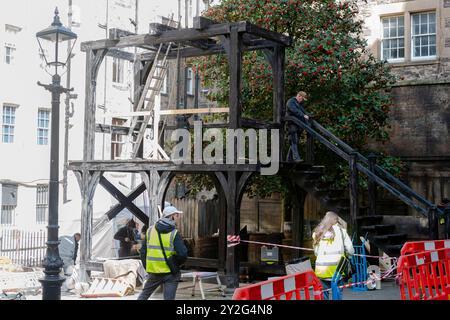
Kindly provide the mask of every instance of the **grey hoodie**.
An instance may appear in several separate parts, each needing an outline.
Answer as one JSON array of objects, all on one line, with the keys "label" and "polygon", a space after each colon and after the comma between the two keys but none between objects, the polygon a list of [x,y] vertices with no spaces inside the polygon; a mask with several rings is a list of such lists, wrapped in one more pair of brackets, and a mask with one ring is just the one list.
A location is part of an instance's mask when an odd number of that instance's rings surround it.
[{"label": "grey hoodie", "polygon": [[[188,253],[187,247],[186,247],[182,238],[178,231],[174,240],[174,248],[176,252],[175,256],[175,260],[178,265],[182,265],[187,259]],[[172,233],[171,232],[176,229],[175,221],[167,218],[163,218],[156,222],[156,230],[162,234]]]}]

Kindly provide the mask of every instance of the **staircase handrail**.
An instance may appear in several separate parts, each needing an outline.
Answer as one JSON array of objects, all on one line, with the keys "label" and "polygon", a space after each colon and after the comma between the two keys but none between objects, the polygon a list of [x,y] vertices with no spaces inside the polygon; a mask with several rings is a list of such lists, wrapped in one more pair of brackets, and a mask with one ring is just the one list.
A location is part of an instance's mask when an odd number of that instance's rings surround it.
[{"label": "staircase handrail", "polygon": [[[429,208],[435,205],[431,202],[415,192],[408,186],[400,180],[391,174],[379,165],[375,165],[375,170],[377,174],[384,177],[391,182],[396,184],[409,196],[414,198]],[[317,121],[313,120],[311,122],[312,126],[316,128],[323,134],[327,136],[349,153],[356,152],[358,157],[364,164],[369,165],[369,160],[361,154],[352,148],[344,142],[338,138],[332,133],[317,122]]]},{"label": "staircase handrail", "polygon": [[[408,205],[416,210],[425,216],[428,216],[429,209],[436,209],[436,205],[425,199],[405,184],[393,176],[377,164],[374,173],[360,163],[356,162],[357,170],[358,170],[380,186],[385,189]],[[356,154],[358,160],[367,165],[369,163],[368,159],[352,148],[314,120],[310,119],[308,122],[304,122],[292,116],[285,116],[284,121],[292,122],[307,131],[310,135],[346,161],[350,161],[351,154]],[[425,206],[421,206],[414,202],[410,197],[413,197]],[[393,183],[397,184],[400,188],[393,187],[385,179]],[[316,128],[323,134],[322,135],[314,129]],[[323,135],[327,137],[333,142],[328,141]]]}]

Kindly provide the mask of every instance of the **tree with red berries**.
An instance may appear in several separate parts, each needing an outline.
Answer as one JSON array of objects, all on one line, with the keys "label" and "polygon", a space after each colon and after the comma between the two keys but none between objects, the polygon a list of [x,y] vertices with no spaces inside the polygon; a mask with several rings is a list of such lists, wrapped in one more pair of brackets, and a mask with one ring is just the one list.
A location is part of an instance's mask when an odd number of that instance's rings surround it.
[{"label": "tree with red berries", "polygon": [[[387,90],[396,80],[385,63],[372,56],[362,35],[362,21],[358,19],[358,11],[357,0],[222,0],[219,5],[212,7],[203,15],[217,22],[225,22],[248,21],[263,28],[288,35],[293,38],[293,45],[286,49],[286,100],[301,90],[308,92],[310,98],[306,107],[308,112],[313,114],[316,120],[348,144],[362,152],[369,141],[382,142],[388,140],[388,114],[393,102]],[[272,114],[272,71],[261,50],[243,54],[243,115],[248,118],[271,120]],[[201,75],[204,86],[217,89],[212,91],[210,98],[224,106],[228,105],[229,83],[227,59],[225,55],[196,58],[192,63]],[[330,180],[345,176],[344,170],[339,170],[334,160],[327,165]],[[319,161],[326,165],[331,151],[320,150]],[[391,158],[385,160],[392,164],[388,167],[397,168]],[[273,182],[274,188],[279,188],[279,183]]]}]

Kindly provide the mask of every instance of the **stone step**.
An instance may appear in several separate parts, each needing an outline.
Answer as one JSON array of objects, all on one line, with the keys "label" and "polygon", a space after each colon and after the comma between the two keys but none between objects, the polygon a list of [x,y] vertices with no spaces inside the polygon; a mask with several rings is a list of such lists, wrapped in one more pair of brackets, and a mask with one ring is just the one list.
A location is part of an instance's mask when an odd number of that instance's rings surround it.
[{"label": "stone step", "polygon": [[392,224],[377,224],[375,225],[363,226],[359,229],[364,233],[370,233],[374,235],[384,235],[391,234],[396,230],[396,226]]},{"label": "stone step", "polygon": [[404,233],[392,233],[394,234],[377,235],[373,237],[374,241],[378,244],[383,244],[381,243],[394,245],[397,244],[402,244],[407,241],[408,235]]},{"label": "stone step", "polygon": [[395,257],[399,257],[400,256],[400,252],[403,246],[403,244],[397,244],[393,245],[392,244],[381,247],[380,249],[386,253],[387,255]]},{"label": "stone step", "polygon": [[357,220],[358,226],[362,227],[367,226],[376,225],[380,225],[383,220],[383,216],[379,215],[374,215],[376,216],[363,216],[357,217]]}]

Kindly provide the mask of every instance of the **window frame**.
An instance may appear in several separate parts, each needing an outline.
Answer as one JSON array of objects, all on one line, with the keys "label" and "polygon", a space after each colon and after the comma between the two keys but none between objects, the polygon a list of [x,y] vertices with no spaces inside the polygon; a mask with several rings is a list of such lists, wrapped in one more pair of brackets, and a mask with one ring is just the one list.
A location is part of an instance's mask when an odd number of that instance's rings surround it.
[{"label": "window frame", "polygon": [[[410,15],[410,54],[411,61],[423,61],[436,60],[438,57],[438,48],[437,44],[438,40],[437,38],[438,32],[438,25],[437,21],[438,17],[437,14],[437,10],[429,10],[431,11],[426,11],[412,12]],[[414,26],[413,19],[415,15],[429,14],[434,12],[435,16],[435,33],[433,34],[428,33],[424,34],[414,35]],[[414,37],[432,36],[435,35],[435,55],[431,56],[423,56],[415,57],[414,54],[415,54]],[[429,30],[429,23],[427,27]],[[422,46],[419,47],[422,49]]]},{"label": "window frame", "polygon": [[43,224],[47,223],[48,218],[49,200],[49,185],[45,184],[41,185],[37,185],[36,188],[36,223],[39,224]]},{"label": "window frame", "polygon": [[187,84],[186,87],[186,91],[187,95],[193,96],[195,88],[194,90],[195,82],[194,84],[195,76],[192,68],[187,68],[186,76],[186,80]]},{"label": "window frame", "polygon": [[[5,56],[4,60],[5,64],[10,65],[14,65],[15,56],[14,54],[16,51],[17,50],[14,44],[7,43],[6,42],[4,46],[5,50]],[[9,55],[7,52],[9,48]],[[8,59],[9,56],[9,62],[7,61]]]},{"label": "window frame", "polygon": [[[49,136],[51,120],[51,111],[48,109],[40,109],[39,108],[38,113],[37,122],[38,120],[37,127],[37,144],[40,146],[48,146],[49,144]],[[41,112],[44,112],[49,115],[47,119],[42,119],[42,120],[47,122],[47,127],[42,127],[40,126],[41,122],[41,117],[40,119]],[[41,138],[45,140],[42,140],[47,143],[40,143],[41,141],[40,140]],[[45,136],[40,136],[41,132],[45,133]]]},{"label": "window frame", "polygon": [[[2,127],[1,138],[1,142],[5,144],[13,144],[14,142],[15,135],[16,119],[16,111],[18,107],[14,105],[9,104],[5,104],[3,105],[2,114]],[[10,123],[6,123],[4,118],[8,116],[9,116],[10,120],[11,118]],[[4,114],[6,109],[9,109],[14,112],[10,112],[9,115]],[[5,133],[5,129],[8,127],[9,131],[6,135]],[[9,137],[9,141],[5,141],[5,136]]]},{"label": "window frame", "polygon": [[[123,151],[123,148],[126,143],[126,135],[123,134],[113,133],[111,135],[111,160],[119,159],[117,158],[121,157],[121,155]],[[127,120],[119,118],[112,118],[112,126],[123,126],[126,124]]]},{"label": "window frame", "polygon": [[[405,62],[407,53],[406,48],[406,42],[407,38],[405,32],[406,34],[405,21],[405,14],[396,14],[398,15],[382,16],[380,20],[381,24],[381,53],[380,51],[381,60],[384,60],[390,63],[396,63]],[[388,59],[384,57],[384,46],[383,44],[384,40],[389,40],[400,39],[403,38],[403,46],[404,54],[403,58]],[[403,17],[403,37],[398,37],[398,36],[393,38],[389,36],[388,38],[384,38],[384,26],[383,21],[384,19],[388,19],[397,18],[397,35],[398,33],[398,18],[401,18],[399,17]],[[396,50],[400,50],[398,46]],[[390,26],[390,21],[389,24]],[[390,27],[389,30],[390,32]]]},{"label": "window frame", "polygon": [[125,84],[125,60],[115,57],[113,57],[112,68],[112,81],[114,84],[123,85]]}]

